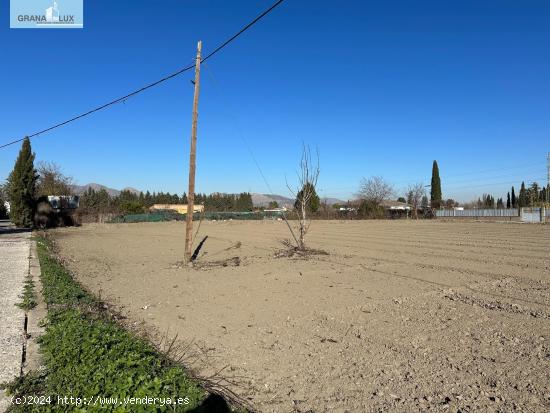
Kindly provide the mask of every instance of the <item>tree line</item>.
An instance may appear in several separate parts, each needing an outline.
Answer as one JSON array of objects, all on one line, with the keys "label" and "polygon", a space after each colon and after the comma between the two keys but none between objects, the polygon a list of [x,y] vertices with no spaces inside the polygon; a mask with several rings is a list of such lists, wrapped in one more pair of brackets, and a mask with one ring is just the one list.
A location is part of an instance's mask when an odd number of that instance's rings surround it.
[{"label": "tree line", "polygon": [[[0,217],[5,216],[4,200],[9,200],[11,209],[10,218],[18,226],[32,226],[36,204],[40,197],[48,195],[72,195],[72,179],[64,175],[57,165],[50,163],[41,163],[36,169],[34,165],[35,156],[32,151],[30,142],[27,137],[23,143],[13,169],[8,178],[6,185],[0,187]],[[96,190],[89,188],[80,197],[79,213],[83,215],[93,215],[110,213],[121,214],[134,214],[147,212],[154,204],[188,204],[187,193],[181,195],[161,192],[136,192],[125,190],[113,197],[104,189]],[[356,201],[347,202],[346,213],[353,210],[358,218],[383,218],[386,212],[381,204],[395,194],[394,188],[380,177],[372,177],[361,181]],[[451,208],[458,206],[458,202],[451,199],[443,200],[438,163],[433,160],[431,185],[426,186],[421,182],[409,185],[404,196],[397,200],[411,205],[411,214],[416,218],[420,210],[424,215],[429,211],[443,207]],[[482,208],[514,208],[547,204],[549,200],[550,188],[540,186],[535,182],[528,187],[522,182],[518,196],[513,185],[507,194],[505,203],[503,198],[496,199],[490,194],[486,194],[466,206]],[[246,191],[239,194],[212,193],[208,195],[203,193],[195,194],[195,203],[204,205],[206,211],[221,212],[241,212],[253,210],[252,195]],[[329,217],[333,209],[321,204],[314,185],[307,178],[296,193],[295,210],[301,209],[310,214]],[[273,209],[279,206],[274,202],[268,206]],[[430,186],[429,195],[425,189]]]},{"label": "tree line", "polygon": [[[73,195],[73,182],[71,178],[63,174],[60,168],[52,163],[41,163],[35,168],[35,155],[32,151],[30,140],[25,138],[12,171],[9,176],[5,185],[0,186],[0,218],[5,217],[7,212],[3,201],[9,201],[10,207],[10,219],[16,226],[29,227],[33,226],[36,207],[41,198],[50,195]],[[121,214],[142,213],[147,211],[155,204],[186,204],[188,200],[186,194],[181,195],[159,192],[135,192],[124,190],[115,196],[111,196],[105,189],[95,190],[89,187],[80,197],[79,213],[83,215],[112,213]],[[253,211],[252,195],[247,192],[232,194],[213,193],[208,195],[203,193],[195,194],[195,203],[204,205],[206,211],[214,211],[218,212],[229,211]]]},{"label": "tree line", "polygon": [[506,209],[528,207],[537,207],[547,205],[549,201],[550,187],[541,187],[537,182],[533,182],[529,187],[526,187],[525,182],[522,182],[520,188],[519,194],[517,196],[514,185],[507,193],[505,202],[503,198],[496,199],[490,194],[484,194],[475,201],[471,202],[466,206],[480,208],[489,208]]},{"label": "tree line", "polygon": [[[161,192],[152,192],[148,191],[139,193],[126,190],[121,191],[117,196],[111,196],[105,189],[95,190],[89,187],[88,190],[80,195],[80,209],[82,214],[99,214],[106,213],[137,214],[147,212],[154,204],[187,204],[188,200],[186,192],[181,195]],[[237,212],[253,211],[253,206],[252,197],[250,193],[245,192],[238,194],[226,194],[218,193],[206,194],[196,193],[194,203],[204,205],[205,211],[222,212],[239,211]]]}]

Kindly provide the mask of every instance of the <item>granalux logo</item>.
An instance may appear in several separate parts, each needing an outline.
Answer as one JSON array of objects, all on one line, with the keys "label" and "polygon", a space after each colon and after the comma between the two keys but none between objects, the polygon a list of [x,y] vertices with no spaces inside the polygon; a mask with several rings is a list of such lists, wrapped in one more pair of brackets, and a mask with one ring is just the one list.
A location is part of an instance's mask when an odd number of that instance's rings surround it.
[{"label": "granalux logo", "polygon": [[83,28],[83,0],[10,0],[10,28]]}]

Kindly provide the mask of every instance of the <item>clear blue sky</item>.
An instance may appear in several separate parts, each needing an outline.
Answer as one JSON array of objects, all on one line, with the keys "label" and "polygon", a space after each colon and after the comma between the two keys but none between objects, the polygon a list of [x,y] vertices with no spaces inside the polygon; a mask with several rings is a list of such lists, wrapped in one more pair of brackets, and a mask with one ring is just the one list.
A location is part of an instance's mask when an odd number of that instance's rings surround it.
[{"label": "clear blue sky", "polygon": [[[433,159],[439,160],[444,196],[466,201],[489,190],[495,197],[504,196],[510,185],[535,180],[544,184],[546,152],[550,151],[550,1],[360,1],[288,0],[206,64],[202,71],[197,168],[197,189],[202,192],[268,191],[242,138],[248,142],[274,192],[286,195],[285,176],[293,182],[302,141],[319,150],[321,164],[320,195],[346,199],[356,192],[361,176],[382,175],[399,189],[418,180],[428,183]],[[204,53],[211,50],[271,4],[273,0],[243,1],[209,0],[118,1],[84,0],[84,29],[9,29],[9,6],[6,0],[0,8],[0,77],[0,139],[2,143],[46,127],[126,93],[192,62],[197,40],[202,38]],[[114,107],[32,140],[37,159],[56,162],[79,183],[97,182],[116,188],[129,187],[182,193],[186,189],[192,97],[192,71]],[[20,146],[0,150],[0,180],[8,176]]]}]

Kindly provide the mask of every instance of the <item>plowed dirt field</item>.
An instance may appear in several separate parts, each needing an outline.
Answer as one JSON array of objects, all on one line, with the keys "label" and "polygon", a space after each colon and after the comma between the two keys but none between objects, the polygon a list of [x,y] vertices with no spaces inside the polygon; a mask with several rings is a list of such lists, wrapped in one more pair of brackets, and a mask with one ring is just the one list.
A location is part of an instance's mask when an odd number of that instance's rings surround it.
[{"label": "plowed dirt field", "polygon": [[93,225],[53,231],[61,255],[80,282],[113,304],[122,306],[130,321],[140,327],[171,337],[177,334],[179,342],[187,344],[187,363],[202,377],[218,372],[226,386],[261,412],[449,411],[509,411],[542,412],[550,409],[550,226],[507,223],[419,221],[313,221],[308,239],[309,246],[328,253],[305,258],[277,257],[283,239],[291,238],[284,223],[275,221],[233,222],[202,222],[198,239],[208,235],[198,260],[199,268],[182,267],[185,223],[162,223]]}]

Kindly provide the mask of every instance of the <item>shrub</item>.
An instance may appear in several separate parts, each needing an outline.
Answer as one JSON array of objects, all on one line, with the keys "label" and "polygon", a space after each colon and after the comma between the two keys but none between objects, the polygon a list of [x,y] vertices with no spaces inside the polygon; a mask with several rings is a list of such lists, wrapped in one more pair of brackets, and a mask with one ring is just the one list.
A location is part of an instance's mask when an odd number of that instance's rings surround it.
[{"label": "shrub", "polygon": [[121,204],[120,209],[121,213],[124,214],[140,214],[144,212],[144,208],[142,204],[138,201],[126,201]]},{"label": "shrub", "polygon": [[378,204],[374,202],[364,200],[366,201],[362,201],[358,209],[358,217],[366,219],[381,219],[385,217],[384,208]]}]

